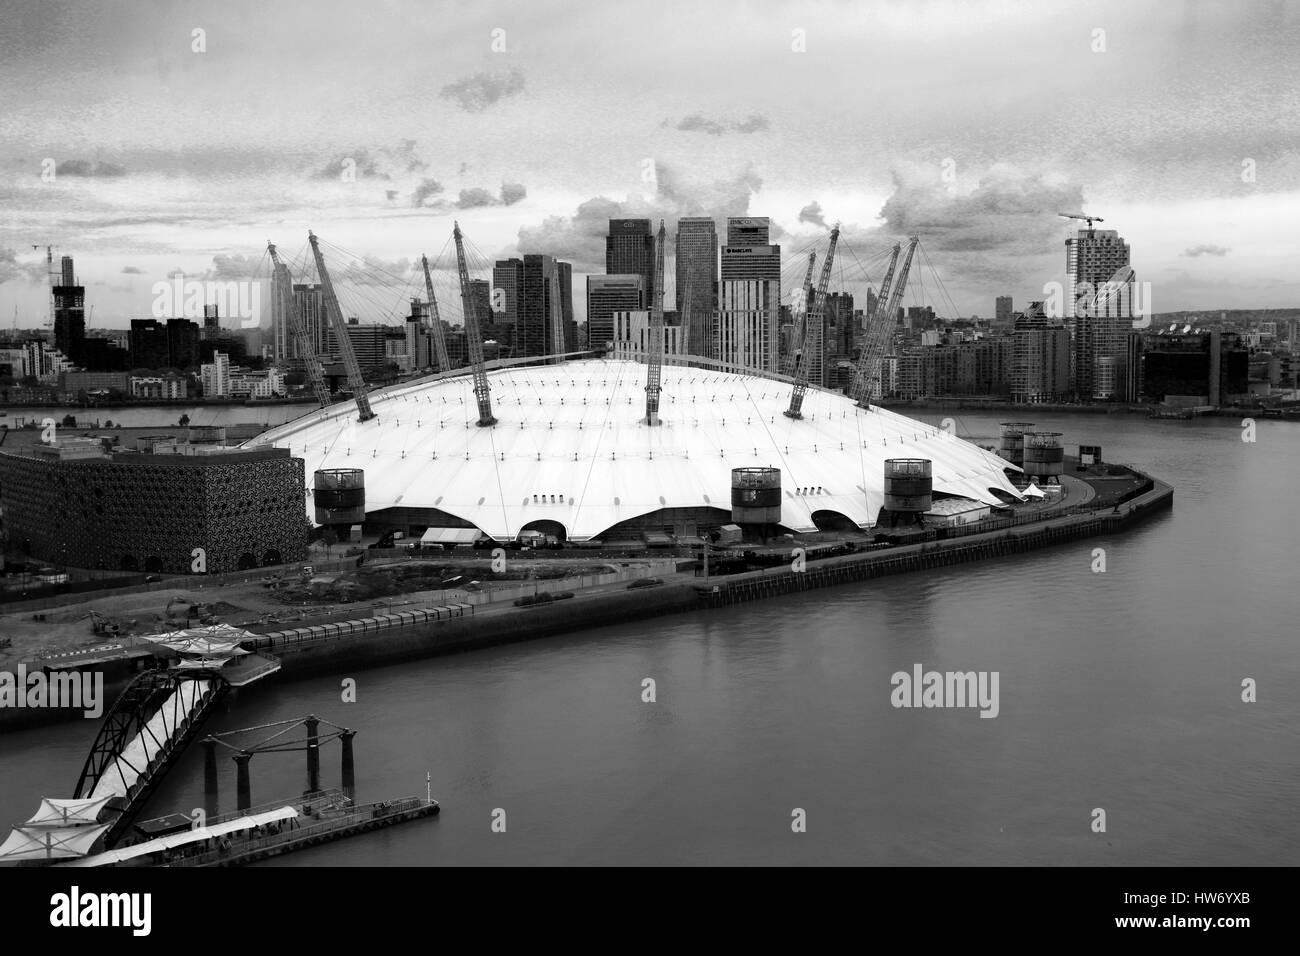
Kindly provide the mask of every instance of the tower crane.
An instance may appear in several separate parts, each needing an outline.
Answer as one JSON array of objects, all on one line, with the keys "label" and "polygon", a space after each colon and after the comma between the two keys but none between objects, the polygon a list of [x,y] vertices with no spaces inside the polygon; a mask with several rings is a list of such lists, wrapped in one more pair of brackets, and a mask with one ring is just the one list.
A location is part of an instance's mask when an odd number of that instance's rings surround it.
[{"label": "tower crane", "polygon": [[798,305],[797,314],[794,315],[794,328],[789,350],[782,364],[782,373],[794,376],[796,357],[803,347],[803,340],[806,334],[807,312],[811,302],[813,287],[812,286],[816,253],[815,249],[809,251],[807,268],[802,288],[802,300]]},{"label": "tower crane", "polygon": [[274,244],[268,240],[268,252],[272,262],[272,282],[273,308],[283,316],[303,358],[306,372],[317,402],[323,407],[331,404],[330,392],[317,357],[315,344],[311,341],[301,315],[293,300],[292,286],[288,266],[280,260]]},{"label": "tower crane", "polygon": [[461,232],[456,221],[453,232],[457,256],[458,271],[462,298],[468,355],[472,370],[475,394],[479,415],[477,426],[490,427],[497,421],[493,414],[490,396],[490,387],[486,372],[482,341],[475,300],[472,294]]},{"label": "tower crane", "polygon": [[851,394],[861,408],[869,408],[874,383],[879,381],[884,355],[889,344],[896,319],[896,312],[905,290],[911,264],[919,238],[914,236],[909,239],[908,249],[896,281],[892,278],[900,247],[895,245],[888,272],[883,283],[880,296],[877,300],[877,308],[869,324],[855,373]]},{"label": "tower crane", "polygon": [[446,372],[451,370],[442,323],[430,273],[427,256],[421,255],[429,310],[428,314],[430,330],[434,342],[435,354],[439,371]]},{"label": "tower crane", "polygon": [[358,411],[358,421],[364,422],[376,417],[370,406],[366,393],[367,389],[333,286],[318,245],[318,239],[309,229],[309,239],[323,292],[324,303],[347,373],[349,387],[354,396]]},{"label": "tower crane", "polygon": [[1083,214],[1072,214],[1058,213],[1058,217],[1079,220],[1083,220],[1087,221],[1088,225],[1089,236],[1091,237],[1094,231],[1093,222],[1104,222],[1103,218],[1099,216],[1090,216]]},{"label": "tower crane", "polygon": [[795,382],[789,407],[783,414],[790,419],[800,419],[802,403],[809,383],[810,356],[822,348],[822,329],[825,299],[839,235],[839,223],[832,228],[827,254],[824,260],[811,308],[805,307],[805,332],[802,338],[802,354],[796,371]]},{"label": "tower crane", "polygon": [[663,362],[664,330],[663,300],[665,227],[662,219],[656,238],[655,255],[654,287],[651,296],[651,312],[648,333],[648,368],[646,392],[646,424],[652,426],[659,425],[659,407],[661,375]]}]

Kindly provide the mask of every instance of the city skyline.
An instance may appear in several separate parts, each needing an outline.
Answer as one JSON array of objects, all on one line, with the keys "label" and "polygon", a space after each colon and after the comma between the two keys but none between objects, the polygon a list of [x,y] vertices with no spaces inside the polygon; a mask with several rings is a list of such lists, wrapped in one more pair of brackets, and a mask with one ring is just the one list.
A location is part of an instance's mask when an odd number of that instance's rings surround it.
[{"label": "city skyline", "polygon": [[[1282,240],[1300,206],[1292,111],[1285,108],[1295,69],[1285,52],[1298,15],[1284,5],[1129,9],[1118,3],[1052,10],[933,3],[907,6],[782,5],[761,21],[735,15],[726,44],[690,26],[706,14],[675,4],[633,36],[610,27],[619,15],[597,9],[571,14],[475,6],[444,28],[398,4],[361,38],[333,22],[307,40],[283,13],[240,4],[221,9],[183,4],[149,17],[121,3],[86,9],[58,3],[14,14],[23,27],[1,41],[0,74],[25,100],[0,107],[0,123],[13,132],[0,147],[0,320],[34,325],[48,313],[43,245],[80,259],[91,327],[118,326],[143,313],[152,285],[180,269],[193,278],[242,279],[259,264],[267,237],[295,249],[309,226],[376,262],[411,265],[443,244],[455,215],[491,259],[543,253],[572,262],[575,282],[602,272],[604,231],[610,218],[770,216],[774,241],[794,249],[841,220],[847,241],[870,253],[914,232],[935,249],[934,264],[963,314],[983,314],[997,294],[1032,301],[1044,281],[1063,278],[1058,246],[1073,230],[1056,212],[1100,213],[1142,253],[1134,268],[1155,290],[1157,310],[1288,307],[1300,299]],[[445,31],[454,40],[433,70],[403,51]],[[620,108],[642,65],[662,76],[630,114]],[[338,64],[334,72],[267,66],[273,49],[295,64],[310,41],[313,61]],[[964,81],[938,90],[918,79],[933,56]],[[341,104],[361,117],[344,139],[318,117]],[[597,39],[612,55],[580,67],[565,52]],[[871,96],[824,96],[826,84],[873,89]],[[742,69],[748,81],[742,93],[721,80]],[[51,61],[60,63],[60,83],[45,83]],[[758,55],[770,66],[759,75],[746,68]],[[815,163],[801,144],[817,141]],[[864,46],[877,54],[859,69]],[[1011,61],[989,53],[1016,48]]]}]

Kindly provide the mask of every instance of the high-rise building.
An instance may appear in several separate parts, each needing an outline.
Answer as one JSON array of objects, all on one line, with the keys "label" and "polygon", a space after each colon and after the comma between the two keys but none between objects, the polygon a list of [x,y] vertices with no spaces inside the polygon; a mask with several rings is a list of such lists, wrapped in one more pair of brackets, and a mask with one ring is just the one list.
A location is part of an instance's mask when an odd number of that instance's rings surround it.
[{"label": "high-rise building", "polygon": [[1063,400],[1070,392],[1070,338],[1068,330],[1062,325],[1052,323],[1044,314],[1042,302],[1032,302],[1027,313],[1015,321],[1012,336],[1012,351],[1009,376],[1012,401],[1024,403],[1042,403]]},{"label": "high-rise building", "polygon": [[493,306],[497,313],[497,321],[513,326],[517,324],[523,287],[523,261],[517,257],[506,260],[499,260],[495,263],[493,271]]},{"label": "high-rise building", "polygon": [[641,310],[647,307],[647,296],[642,275],[588,275],[587,280],[587,349],[605,349],[615,338],[614,314],[621,311],[626,312]]},{"label": "high-rise building", "polygon": [[652,233],[650,219],[610,219],[609,232],[606,239],[606,275],[641,275],[646,290],[652,289],[654,279],[655,257],[655,237]]},{"label": "high-rise building", "polygon": [[167,365],[181,370],[197,367],[200,363],[200,328],[197,323],[183,318],[171,318],[166,321],[167,355]]},{"label": "high-rise building", "polygon": [[201,365],[200,376],[205,398],[226,397],[231,396],[230,379],[230,367],[229,356],[220,352],[215,352],[212,363]]},{"label": "high-rise building", "polygon": [[[678,221],[675,245],[676,310],[683,315],[683,324],[687,326],[685,348],[688,353],[708,357],[710,353],[712,318],[717,305],[718,285],[718,239],[714,220],[710,217],[684,217]],[[690,316],[685,315],[687,285],[690,289]]]},{"label": "high-rise building", "polygon": [[[552,304],[552,284],[559,285],[560,299],[558,304],[564,329],[568,330],[572,323],[571,267],[566,263],[558,262],[553,256],[542,254],[526,254],[523,263],[523,289],[518,320],[514,327],[513,352],[515,357],[538,356],[554,354],[565,350],[565,342],[556,340],[553,333]],[[568,318],[564,317],[566,302],[568,303]],[[570,287],[566,290],[566,280]]]},{"label": "high-rise building", "polygon": [[150,318],[130,320],[130,343],[131,363],[134,368],[162,368],[170,365],[167,330],[166,326],[158,320]]},{"label": "high-rise building", "polygon": [[[292,288],[293,307],[296,308],[314,355],[327,354],[330,332],[329,321],[326,315],[323,290],[319,284],[294,284]],[[291,345],[289,357],[301,360],[307,358],[290,329],[287,334]]]},{"label": "high-rise building", "polygon": [[492,287],[488,280],[471,279],[469,284],[471,300],[475,303],[477,317],[481,326],[492,321]]},{"label": "high-rise building", "polygon": [[719,304],[713,325],[713,349],[710,354],[725,362],[775,372],[779,366],[779,324],[781,285],[780,246],[769,244],[769,220],[765,217],[728,218],[727,230],[728,244],[721,250]]},{"label": "high-rise building", "polygon": [[205,304],[203,308],[203,336],[205,339],[211,335],[219,331],[220,327],[219,318],[219,305],[215,304]]},{"label": "high-rise building", "polygon": [[1000,324],[1009,324],[1012,322],[1013,300],[1011,296],[998,296],[995,301],[995,309],[996,321]]},{"label": "high-rise building", "polygon": [[1074,392],[1081,399],[1110,399],[1122,397],[1125,389],[1125,369],[1127,354],[1127,332],[1131,329],[1132,307],[1132,286],[1110,297],[1099,307],[1090,306],[1091,294],[1097,293],[1124,267],[1130,265],[1130,248],[1115,230],[1097,230],[1089,228],[1078,230],[1076,236],[1066,240],[1066,322],[1072,333]]},{"label": "high-rise building", "polygon": [[76,283],[72,256],[63,256],[61,263],[61,281],[52,287],[54,331],[54,346],[74,363],[81,364],[84,360],[85,322],[84,299],[84,287]]}]

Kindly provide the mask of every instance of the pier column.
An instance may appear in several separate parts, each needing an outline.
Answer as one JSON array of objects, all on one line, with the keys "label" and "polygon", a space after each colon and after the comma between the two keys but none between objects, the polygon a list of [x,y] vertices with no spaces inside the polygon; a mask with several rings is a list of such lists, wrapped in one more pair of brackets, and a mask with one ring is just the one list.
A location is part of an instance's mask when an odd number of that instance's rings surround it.
[{"label": "pier column", "polygon": [[342,789],[349,798],[355,799],[355,770],[354,763],[353,742],[356,732],[351,730],[346,730],[341,733],[342,761]]},{"label": "pier column", "polygon": [[253,754],[249,752],[241,752],[233,758],[237,765],[237,811],[247,811],[252,805],[249,763]]},{"label": "pier column", "polygon": [[305,720],[307,731],[307,765],[308,783],[307,794],[314,794],[320,792],[320,758],[318,732],[320,720],[313,715],[309,715]]},{"label": "pier column", "polygon": [[204,754],[204,779],[205,811],[210,818],[219,814],[219,795],[218,774],[216,752],[217,741],[212,736],[203,740]]}]

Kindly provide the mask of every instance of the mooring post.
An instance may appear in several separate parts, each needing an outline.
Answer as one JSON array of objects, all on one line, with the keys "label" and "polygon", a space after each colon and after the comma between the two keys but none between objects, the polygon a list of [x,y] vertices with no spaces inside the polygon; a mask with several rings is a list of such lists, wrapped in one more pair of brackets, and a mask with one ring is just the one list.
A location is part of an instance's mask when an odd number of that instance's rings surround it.
[{"label": "mooring post", "polygon": [[308,794],[314,794],[320,792],[320,774],[318,730],[320,721],[313,715],[309,715],[305,720],[308,738],[307,751]]},{"label": "mooring post", "polygon": [[356,732],[351,730],[344,730],[341,734],[342,758],[342,789],[350,799],[355,799],[355,770],[354,763],[353,742]]},{"label": "mooring post", "polygon": [[203,740],[204,751],[205,811],[210,818],[219,814],[219,792],[216,750],[217,740],[210,736]]},{"label": "mooring post", "polygon": [[252,808],[249,763],[253,755],[251,752],[243,751],[233,757],[237,765],[237,810],[241,812]]}]

